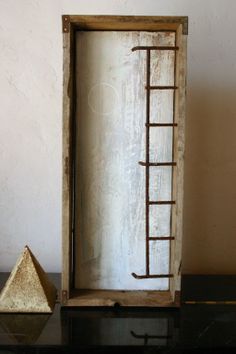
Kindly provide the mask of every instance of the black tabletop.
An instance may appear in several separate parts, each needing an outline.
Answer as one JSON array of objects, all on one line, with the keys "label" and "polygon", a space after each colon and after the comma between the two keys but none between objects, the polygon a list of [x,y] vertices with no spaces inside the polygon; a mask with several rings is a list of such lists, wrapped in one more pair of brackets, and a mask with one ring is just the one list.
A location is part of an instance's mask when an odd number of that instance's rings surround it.
[{"label": "black tabletop", "polygon": [[[210,353],[219,353],[236,352],[236,305],[211,305],[199,304],[189,305],[183,304],[180,309],[145,308],[95,308],[65,308],[61,309],[59,304],[56,304],[53,315],[35,314],[0,314],[0,354],[15,353],[120,353]],[[216,286],[215,292],[211,287],[208,294],[201,289],[198,295],[191,292],[187,285],[191,285],[193,291],[197,291],[197,286],[204,286],[204,278],[201,283],[199,277],[195,282],[191,276],[189,280],[183,280],[183,288],[188,287],[184,290],[182,298],[186,300],[221,299],[225,296],[227,300],[232,300],[235,291],[234,284],[235,279],[227,277],[221,279],[224,288],[224,293],[221,288],[217,294],[218,284],[216,278],[212,279],[212,286]],[[59,274],[52,278],[58,284]],[[6,275],[1,274],[2,282],[6,279]],[[232,290],[232,296],[228,295]],[[207,283],[209,287],[210,278]]]}]

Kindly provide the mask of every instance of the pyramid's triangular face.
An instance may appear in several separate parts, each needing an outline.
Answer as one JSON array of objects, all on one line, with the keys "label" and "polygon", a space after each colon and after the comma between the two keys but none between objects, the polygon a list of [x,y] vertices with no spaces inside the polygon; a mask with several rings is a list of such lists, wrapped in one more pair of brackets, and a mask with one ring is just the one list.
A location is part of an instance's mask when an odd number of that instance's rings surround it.
[{"label": "pyramid's triangular face", "polygon": [[15,266],[0,295],[0,312],[5,312],[22,313],[31,312],[51,313],[55,304],[56,296],[56,289],[52,283],[49,280],[46,274],[36,259],[27,246],[26,246],[21,256]]},{"label": "pyramid's triangular face", "polygon": [[4,339],[10,341],[10,343],[30,344],[35,344],[42,332],[50,316],[49,314],[27,314],[12,314],[10,315],[5,313],[0,315],[0,324],[5,335]]}]

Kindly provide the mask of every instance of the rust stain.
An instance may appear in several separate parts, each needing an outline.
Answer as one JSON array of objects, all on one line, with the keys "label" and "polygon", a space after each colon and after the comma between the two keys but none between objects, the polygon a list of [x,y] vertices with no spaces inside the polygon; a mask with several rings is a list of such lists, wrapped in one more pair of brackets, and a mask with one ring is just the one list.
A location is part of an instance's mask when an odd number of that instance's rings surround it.
[{"label": "rust stain", "polygon": [[70,16],[68,15],[63,15],[62,18],[62,32],[65,33],[69,33],[70,31]]},{"label": "rust stain", "polygon": [[69,175],[69,158],[67,157],[65,157],[64,162],[64,172],[66,176]]}]

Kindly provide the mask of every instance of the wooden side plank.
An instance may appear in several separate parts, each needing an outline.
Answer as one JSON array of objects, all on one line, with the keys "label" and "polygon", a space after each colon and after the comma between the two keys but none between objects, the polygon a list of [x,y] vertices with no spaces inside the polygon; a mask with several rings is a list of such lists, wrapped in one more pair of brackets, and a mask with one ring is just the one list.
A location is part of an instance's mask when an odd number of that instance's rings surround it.
[{"label": "wooden side plank", "polygon": [[72,242],[71,238],[72,210],[72,161],[71,147],[72,143],[72,131],[73,109],[73,82],[72,77],[73,57],[72,53],[73,39],[73,33],[63,33],[63,57],[64,55],[63,64],[63,167],[63,174],[62,213],[62,301],[65,303],[70,291],[71,275],[71,249]]},{"label": "wooden side plank", "polygon": [[174,171],[173,180],[173,197],[176,201],[176,205],[173,207],[172,218],[172,235],[175,236],[175,240],[172,245],[171,252],[171,271],[174,275],[170,283],[170,289],[173,297],[175,292],[180,290],[180,285],[181,278],[180,274],[181,262],[182,244],[183,222],[183,201],[184,191],[183,187],[184,179],[184,160],[185,138],[185,112],[186,90],[186,50],[187,36],[181,34],[180,29],[177,33],[177,44],[180,48],[176,60],[176,85],[180,88],[176,91],[175,106],[175,121],[178,125],[178,129],[175,129],[174,144],[174,160],[177,161],[177,167]]}]

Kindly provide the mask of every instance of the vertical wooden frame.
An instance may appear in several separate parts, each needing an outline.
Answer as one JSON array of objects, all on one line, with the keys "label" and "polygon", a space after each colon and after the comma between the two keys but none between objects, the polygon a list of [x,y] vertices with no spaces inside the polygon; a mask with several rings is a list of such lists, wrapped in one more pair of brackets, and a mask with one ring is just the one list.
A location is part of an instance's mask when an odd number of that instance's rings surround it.
[{"label": "vertical wooden frame", "polygon": [[[129,306],[179,306],[179,300],[182,233],[183,211],[184,131],[185,107],[186,65],[186,50],[188,18],[184,17],[110,16],[77,16],[63,15],[62,20],[63,42],[63,188],[62,233],[62,285],[61,302],[63,306],[104,305],[111,306],[118,302],[122,305]],[[162,292],[145,292],[145,300],[140,301],[135,293],[132,300],[132,292],[127,292],[125,299],[116,292],[112,292],[108,300],[99,300],[93,299],[92,301],[80,300],[74,288],[73,274],[74,270],[74,214],[75,148],[75,132],[76,128],[75,109],[76,102],[75,61],[75,33],[79,30],[112,30],[117,31],[121,30],[150,31],[176,31],[176,44],[179,48],[176,59],[176,84],[177,88],[175,96],[175,120],[179,126],[174,131],[174,159],[177,163],[177,167],[173,169],[173,197],[177,202],[172,208],[172,217],[171,226],[175,239],[171,245],[171,252],[170,271],[174,276],[170,280],[170,291],[166,295]],[[150,295],[150,302],[146,298]]]},{"label": "vertical wooden frame", "polygon": [[173,199],[176,200],[176,204],[172,208],[172,221],[171,226],[173,235],[175,235],[175,239],[172,245],[170,255],[171,253],[170,269],[172,274],[174,275],[170,284],[170,289],[172,296],[177,298],[180,297],[181,278],[181,265],[182,243],[183,221],[183,208],[184,186],[184,161],[185,139],[185,120],[186,88],[186,66],[187,38],[187,34],[183,32],[182,25],[176,30],[176,44],[179,48],[178,54],[176,57],[176,85],[178,89],[175,94],[174,110],[175,112],[175,121],[178,125],[178,128],[174,130],[174,145],[173,160],[177,162],[177,167],[173,171],[173,188],[172,186]]},{"label": "vertical wooden frame", "polygon": [[73,186],[73,154],[74,136],[73,131],[74,124],[75,104],[74,100],[75,94],[74,69],[75,57],[74,30],[73,30],[68,16],[64,16],[63,19],[63,96],[63,190],[62,231],[62,252],[63,256],[62,277],[62,289],[61,300],[62,304],[65,304],[70,295],[70,291],[73,285],[72,280],[73,261],[72,257],[73,251],[73,212],[74,208],[73,203],[74,195]]}]

